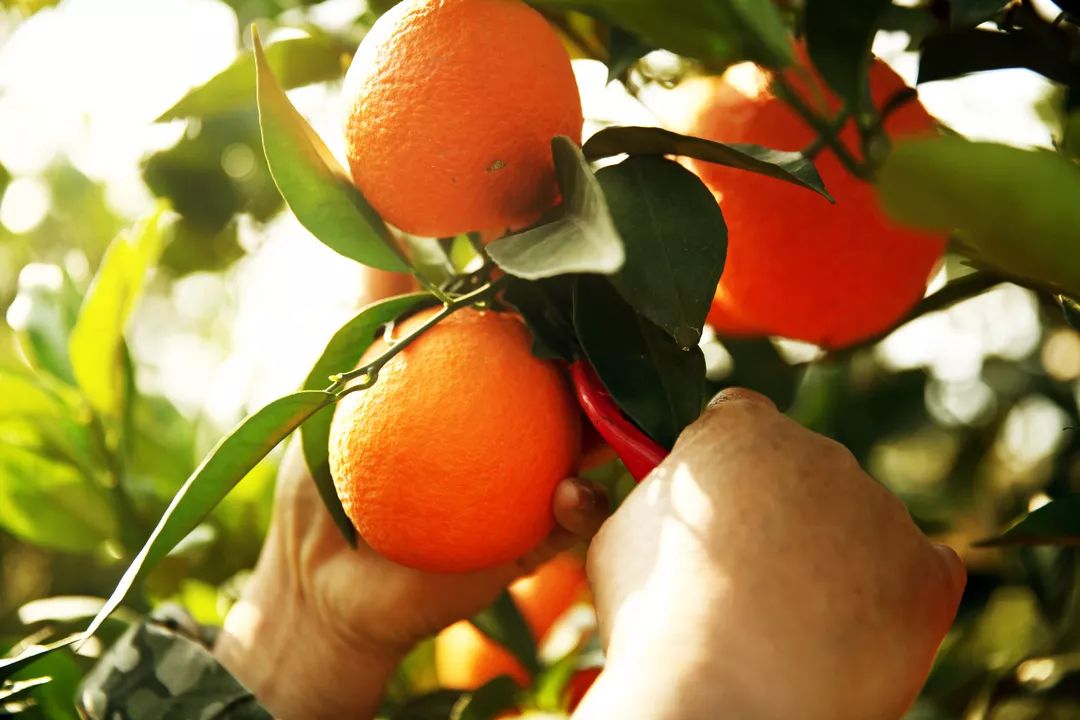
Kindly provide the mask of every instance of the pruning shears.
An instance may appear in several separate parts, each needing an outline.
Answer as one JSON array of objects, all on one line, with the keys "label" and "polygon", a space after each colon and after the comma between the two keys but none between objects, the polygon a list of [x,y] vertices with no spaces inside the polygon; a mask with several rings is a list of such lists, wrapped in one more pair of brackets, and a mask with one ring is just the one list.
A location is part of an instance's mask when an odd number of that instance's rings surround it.
[{"label": "pruning shears", "polygon": [[579,403],[588,418],[601,436],[621,459],[627,469],[637,482],[643,480],[668,454],[667,450],[653,440],[633,424],[616,405],[592,367],[586,359],[578,359],[571,364],[569,369]]}]

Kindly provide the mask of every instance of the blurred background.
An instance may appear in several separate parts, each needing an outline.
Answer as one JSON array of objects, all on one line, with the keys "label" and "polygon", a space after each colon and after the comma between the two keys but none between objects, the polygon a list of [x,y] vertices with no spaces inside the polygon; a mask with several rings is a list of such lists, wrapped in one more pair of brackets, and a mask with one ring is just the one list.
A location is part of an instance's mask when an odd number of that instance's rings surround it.
[{"label": "blurred background", "polygon": [[[284,208],[263,161],[253,97],[202,117],[155,122],[176,102],[246,53],[251,22],[259,23],[265,43],[312,37],[344,66],[369,25],[392,2],[268,0],[3,0],[0,4],[0,316],[0,547],[0,654],[53,636],[95,610],[180,484],[219,437],[250,410],[297,387],[333,330],[353,314],[360,271],[310,236]],[[1072,548],[977,550],[970,546],[1063,491],[1080,489],[1080,334],[1063,323],[1060,307],[1008,283],[902,327],[874,346],[827,357],[810,347],[788,342],[705,340],[713,380],[764,389],[809,426],[845,442],[873,474],[903,498],[920,524],[961,551],[972,573],[959,621],[911,718],[1080,718],[1080,629],[1076,605],[1078,565]],[[169,237],[126,326],[126,419],[120,429],[95,425],[71,390],[67,342],[84,294],[110,240],[164,200],[172,210]],[[155,572],[103,632],[106,643],[135,616],[167,598],[179,600],[202,622],[218,624],[258,551],[268,517],[277,454],[270,456]],[[1024,70],[1006,70],[924,85],[919,92],[929,111],[958,134],[1026,147],[1050,147],[1060,125],[1061,94],[1042,78]],[[654,124],[679,113],[677,80],[692,67],[664,51],[650,54],[609,86],[606,67],[569,38],[587,116],[586,135],[605,124]],[[57,652],[35,666],[30,676],[52,675],[24,717],[75,718],[70,698],[101,645],[89,644],[81,657]],[[343,145],[340,83],[332,80],[293,90],[289,96],[339,156]],[[881,32],[875,49],[912,82],[917,61],[903,32]],[[965,270],[952,260],[936,275],[931,291]]]}]

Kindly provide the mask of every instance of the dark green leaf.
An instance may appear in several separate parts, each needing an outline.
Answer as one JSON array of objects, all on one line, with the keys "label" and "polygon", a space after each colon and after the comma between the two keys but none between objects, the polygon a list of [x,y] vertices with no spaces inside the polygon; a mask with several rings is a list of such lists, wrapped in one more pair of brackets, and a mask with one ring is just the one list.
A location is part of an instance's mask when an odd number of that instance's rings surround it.
[{"label": "dark green leaf", "polygon": [[611,282],[627,302],[648,319],[668,332],[680,346],[687,349],[696,346],[724,266],[727,246],[727,229],[715,197],[696,175],[677,163],[658,156],[638,156],[600,170],[597,175],[626,250],[626,261],[620,271],[611,277]]},{"label": "dark green leaf", "polygon": [[1026,68],[1057,82],[1069,83],[1071,73],[1067,54],[1052,47],[1025,33],[1009,33],[992,30],[972,29],[929,37],[923,42],[917,82],[922,83],[952,78],[971,73],[1008,68]]},{"label": "dark green leaf", "polygon": [[742,338],[724,338],[722,344],[732,357],[733,371],[725,380],[725,385],[741,387],[757,391],[770,398],[783,412],[793,403],[802,375],[802,370],[787,363],[767,338],[746,339]]},{"label": "dark green leaf", "polygon": [[825,82],[858,114],[871,109],[871,105],[868,73],[871,60],[871,46],[882,16],[891,4],[889,0],[861,0],[853,3],[846,0],[807,0],[805,10],[805,22],[807,50],[811,60]]},{"label": "dark green leaf", "polygon": [[[332,383],[328,378],[334,374],[352,370],[375,339],[378,328],[432,298],[424,292],[387,299],[368,306],[341,327],[330,340],[304,382],[303,390],[323,390]],[[330,406],[315,413],[302,427],[300,433],[306,463],[322,498],[335,523],[350,544],[355,544],[355,529],[342,508],[329,470],[328,451],[329,436],[334,407]]]},{"label": "dark green leaf", "polygon": [[503,675],[489,681],[479,688],[464,696],[456,703],[449,716],[449,720],[491,720],[504,711],[515,707],[518,688],[513,679],[508,676]]},{"label": "dark green leaf", "polygon": [[80,634],[75,634],[46,645],[33,645],[14,657],[0,659],[0,683],[16,673],[29,666],[38,660],[51,653],[71,645],[80,639]]},{"label": "dark green leaf", "polygon": [[390,720],[448,720],[454,708],[466,693],[462,690],[441,689],[411,698],[390,715]]},{"label": "dark green leaf", "polygon": [[832,201],[812,161],[798,152],[779,151],[752,144],[722,143],[676,133],[661,128],[628,126],[624,127],[609,127],[598,132],[585,143],[583,151],[587,158],[596,159],[626,153],[632,155],[679,155],[761,174],[815,191]]},{"label": "dark green leaf", "polygon": [[574,295],[574,322],[582,349],[606,388],[620,408],[652,438],[669,449],[683,428],[698,417],[704,404],[705,380],[704,358],[699,347],[683,351],[669,335],[635,312],[620,296],[606,279],[592,276],[583,276],[578,279]]},{"label": "dark green leaf", "polygon": [[914,7],[891,5],[881,16],[879,22],[879,29],[884,31],[897,32],[903,32],[908,38],[906,49],[914,51],[918,49],[926,37],[935,33],[942,29],[943,23],[933,12],[930,8],[924,6]]},{"label": "dark green leaf", "polygon": [[559,276],[539,281],[527,281],[511,278],[503,293],[503,299],[515,307],[522,316],[533,335],[533,354],[542,358],[572,361],[578,354],[572,318],[572,290],[575,276]]},{"label": "dark green leaf", "polygon": [[613,273],[622,266],[624,259],[623,246],[611,218],[603,192],[579,148],[568,138],[560,136],[553,139],[552,148],[557,176],[563,199],[561,216],[553,222],[502,238],[486,246],[488,254],[508,274],[530,280],[571,273]]},{"label": "dark green leaf", "polygon": [[89,638],[124,599],[136,580],[159,561],[204,519],[207,515],[246,474],[279,443],[302,423],[319,410],[335,401],[335,396],[324,392],[304,391],[277,399],[245,419],[211,451],[179,490],[140,551],[131,563],[105,605],[84,633]]},{"label": "dark green leaf", "polygon": [[607,46],[608,57],[607,62],[609,83],[621,77],[639,60],[654,49],[635,34],[626,31],[616,26],[612,26],[609,31]]},{"label": "dark green leaf", "polygon": [[74,377],[94,409],[106,417],[118,418],[125,401],[125,361],[124,332],[140,295],[149,269],[155,264],[165,240],[168,224],[165,205],[159,203],[155,211],[132,230],[123,232],[110,243],[81,307],[77,322],[70,335],[69,351]]},{"label": "dark green leaf", "polygon": [[386,226],[355,187],[323,142],[293,106],[274,77],[257,36],[253,31],[258,106],[264,151],[275,181],[283,197],[298,219],[315,237],[337,252],[360,263],[384,270],[403,271],[409,269],[395,251]]},{"label": "dark green leaf", "polygon": [[18,291],[7,312],[6,319],[14,331],[24,356],[33,368],[48,373],[66,383],[74,383],[68,351],[69,335],[75,323],[81,298],[65,271],[58,266],[35,263],[24,267],[18,276]]},{"label": "dark green leaf", "polygon": [[[283,88],[290,89],[341,77],[344,70],[343,60],[349,57],[353,48],[342,40],[329,35],[321,34],[313,36],[287,39],[266,46],[265,52],[269,66]],[[251,53],[245,51],[226,68],[205,83],[194,88],[158,118],[159,122],[188,117],[200,117],[222,113],[255,104],[255,61]]]},{"label": "dark green leaf", "polygon": [[995,547],[1015,545],[1080,545],[1080,493],[1073,493],[1054,500],[1030,513],[999,536],[981,541],[975,544],[980,547]]},{"label": "dark green leaf", "polygon": [[948,4],[950,25],[955,28],[972,27],[988,20],[1008,4],[1009,0],[950,0]]},{"label": "dark green leaf", "polygon": [[511,652],[522,664],[531,675],[535,675],[540,669],[536,644],[528,625],[518,609],[511,595],[504,590],[492,605],[469,620],[471,623],[484,634]]},{"label": "dark green leaf", "polygon": [[791,62],[790,42],[784,22],[774,2],[759,0],[671,0],[661,3],[650,0],[533,0],[532,4],[545,8],[581,10],[636,34],[650,45],[701,60],[714,70],[742,60],[752,60],[768,67],[783,67]]},{"label": "dark green leaf", "polygon": [[41,547],[63,551],[89,553],[112,536],[116,529],[116,523],[106,489],[69,464],[51,461],[34,452],[6,443],[0,446],[0,526],[17,537]]},{"label": "dark green leaf", "polygon": [[1058,299],[1063,311],[1066,320],[1070,326],[1077,330],[1080,330],[1080,301],[1063,295],[1059,295]]},{"label": "dark green leaf", "polygon": [[879,173],[877,185],[884,208],[895,220],[927,230],[959,230],[958,249],[980,264],[999,269],[1006,275],[1026,278],[1063,294],[1080,295],[1080,202],[1080,170],[1062,156],[1043,150],[1027,150],[987,142],[971,142],[955,136],[897,142]]}]

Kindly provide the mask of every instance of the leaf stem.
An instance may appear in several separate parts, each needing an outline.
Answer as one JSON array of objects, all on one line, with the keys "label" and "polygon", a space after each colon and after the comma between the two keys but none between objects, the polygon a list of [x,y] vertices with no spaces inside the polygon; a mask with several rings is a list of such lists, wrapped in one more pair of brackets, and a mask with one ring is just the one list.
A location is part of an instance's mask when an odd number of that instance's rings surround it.
[{"label": "leaf stem", "polygon": [[[484,300],[503,286],[505,278],[501,278],[454,299],[447,298],[443,302],[443,307],[440,311],[410,333],[391,344],[384,353],[370,362],[349,371],[333,376],[332,383],[325,392],[337,394],[338,399],[351,392],[370,388],[377,380],[379,371],[389,360],[407,347],[421,335],[453,313],[463,308]],[[362,377],[360,382],[348,387],[349,381]]]},{"label": "leaf stem", "polygon": [[936,292],[922,299],[897,326],[848,348],[828,353],[823,360],[832,362],[841,360],[850,356],[859,350],[872,346],[899,328],[922,316],[945,309],[959,302],[972,298],[1000,284],[1011,282],[1010,279],[990,272],[976,271],[950,282]]},{"label": "leaf stem", "polygon": [[817,132],[822,143],[833,151],[839,161],[855,176],[864,179],[868,177],[866,169],[851,153],[838,138],[833,127],[833,123],[819,115],[795,90],[783,75],[777,73],[772,80],[774,94],[785,102]]},{"label": "leaf stem", "polygon": [[410,273],[422,287],[433,295],[441,302],[445,304],[452,301],[441,288],[426,278],[412,263],[399,245],[387,230],[385,241],[390,250],[397,256],[408,269]]},{"label": "leaf stem", "polygon": [[850,117],[850,113],[848,107],[844,106],[837,115],[829,124],[829,131],[825,134],[820,134],[800,152],[809,160],[814,160],[827,143],[826,137],[835,138]]}]

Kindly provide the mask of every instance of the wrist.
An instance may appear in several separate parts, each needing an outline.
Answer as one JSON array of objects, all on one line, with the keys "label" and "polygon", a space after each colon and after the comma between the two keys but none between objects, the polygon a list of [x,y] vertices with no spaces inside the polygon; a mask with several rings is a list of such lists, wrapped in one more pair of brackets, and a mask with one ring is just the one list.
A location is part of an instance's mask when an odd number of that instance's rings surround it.
[{"label": "wrist", "polygon": [[403,654],[399,649],[359,646],[343,636],[339,629],[329,626],[287,580],[268,577],[261,561],[260,566],[240,601],[230,610],[214,649],[215,658],[240,682],[252,692],[260,703],[281,720],[300,718],[373,718],[377,712],[386,686]]}]

